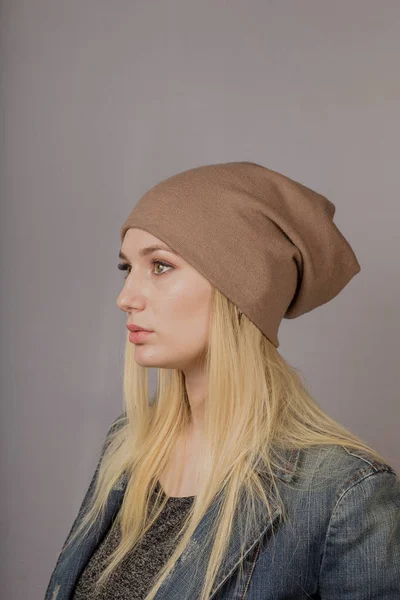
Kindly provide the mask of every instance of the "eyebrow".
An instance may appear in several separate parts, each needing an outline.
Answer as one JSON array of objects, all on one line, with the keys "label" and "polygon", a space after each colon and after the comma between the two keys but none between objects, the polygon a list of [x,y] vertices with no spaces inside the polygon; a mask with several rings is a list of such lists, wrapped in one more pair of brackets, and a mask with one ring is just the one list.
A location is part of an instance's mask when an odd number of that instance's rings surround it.
[{"label": "eyebrow", "polygon": [[[142,257],[149,255],[155,252],[160,250],[168,252],[174,255],[179,257],[180,255],[172,250],[166,246],[162,244],[157,244],[141,249],[139,252],[139,256]],[[120,250],[118,255],[120,259],[123,259],[129,262],[129,260],[124,253]]]}]

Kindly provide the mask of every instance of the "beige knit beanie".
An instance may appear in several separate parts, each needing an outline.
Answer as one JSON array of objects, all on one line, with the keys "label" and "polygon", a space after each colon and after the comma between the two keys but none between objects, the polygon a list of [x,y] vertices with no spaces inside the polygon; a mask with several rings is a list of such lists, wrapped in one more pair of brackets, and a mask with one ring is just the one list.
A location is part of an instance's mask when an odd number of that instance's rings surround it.
[{"label": "beige knit beanie", "polygon": [[174,175],[157,184],[144,194],[123,224],[120,234],[122,242],[128,228],[136,227],[151,233],[170,246],[239,308],[278,349],[278,330],[282,318],[295,318],[333,299],[361,269],[352,248],[333,222],[335,205],[322,195],[285,176],[258,164],[249,162],[229,162],[201,166]]}]

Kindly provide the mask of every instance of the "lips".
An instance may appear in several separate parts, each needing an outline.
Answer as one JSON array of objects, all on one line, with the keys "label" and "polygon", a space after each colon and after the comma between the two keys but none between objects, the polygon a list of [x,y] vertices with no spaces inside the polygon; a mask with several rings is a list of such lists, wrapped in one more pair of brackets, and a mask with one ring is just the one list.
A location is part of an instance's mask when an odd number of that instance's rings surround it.
[{"label": "lips", "polygon": [[127,325],[127,329],[132,332],[141,331],[150,332],[153,330],[148,330],[144,328],[140,327],[136,325]]},{"label": "lips", "polygon": [[142,331],[135,331],[130,332],[129,336],[129,340],[134,343],[139,343],[144,341],[149,336],[154,332],[149,331],[145,331],[141,330]]}]

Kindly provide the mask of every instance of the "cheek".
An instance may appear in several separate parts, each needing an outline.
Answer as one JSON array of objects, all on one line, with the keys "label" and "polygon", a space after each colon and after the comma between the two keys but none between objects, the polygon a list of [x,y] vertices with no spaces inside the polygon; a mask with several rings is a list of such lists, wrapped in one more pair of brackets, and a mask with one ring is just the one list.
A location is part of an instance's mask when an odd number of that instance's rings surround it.
[{"label": "cheek", "polygon": [[186,345],[190,339],[194,345],[204,344],[208,337],[209,322],[210,300],[208,294],[187,294],[170,300],[162,309],[159,314],[161,318],[159,325],[159,331],[170,340],[173,338],[177,344],[185,343]]},{"label": "cheek", "polygon": [[164,323],[166,319],[175,325],[180,323],[185,326],[190,326],[197,322],[198,326],[207,322],[209,317],[211,298],[211,288],[208,282],[204,282],[197,274],[195,278],[189,277],[172,288],[158,303],[157,311]]},{"label": "cheek", "polygon": [[203,306],[196,307],[192,304],[183,304],[181,303],[174,313],[164,317],[164,321],[159,323],[159,330],[168,336],[178,340],[196,339],[201,340],[208,333],[208,314]]}]

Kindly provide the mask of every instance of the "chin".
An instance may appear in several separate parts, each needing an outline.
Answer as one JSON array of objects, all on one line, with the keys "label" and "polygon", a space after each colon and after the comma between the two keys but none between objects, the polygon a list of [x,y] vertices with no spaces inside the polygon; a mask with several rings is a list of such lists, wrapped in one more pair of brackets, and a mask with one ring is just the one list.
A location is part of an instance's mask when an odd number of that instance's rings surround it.
[{"label": "chin", "polygon": [[165,368],[169,368],[164,366],[163,361],[152,353],[152,350],[146,351],[145,346],[143,345],[138,345],[135,349],[135,353],[134,358],[136,363],[141,366],[146,367],[151,367],[158,368],[156,367]]}]

